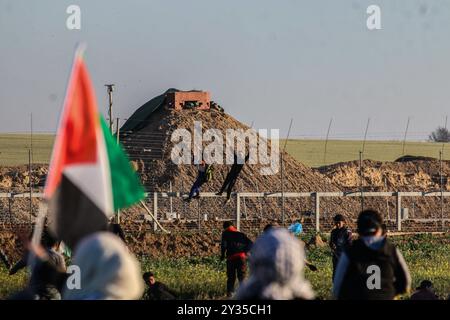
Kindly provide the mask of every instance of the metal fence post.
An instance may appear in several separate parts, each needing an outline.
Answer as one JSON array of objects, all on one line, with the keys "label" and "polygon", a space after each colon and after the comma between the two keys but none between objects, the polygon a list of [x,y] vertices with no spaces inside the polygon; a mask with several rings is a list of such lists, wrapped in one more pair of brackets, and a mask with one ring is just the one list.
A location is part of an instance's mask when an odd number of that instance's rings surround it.
[{"label": "metal fence post", "polygon": [[240,214],[241,216],[240,209],[240,194],[238,193],[236,193],[236,226],[237,230],[240,230]]},{"label": "metal fence post", "polygon": [[315,224],[316,232],[320,232],[320,197],[318,192],[316,192],[314,193],[315,205]]},{"label": "metal fence post", "polygon": [[12,220],[13,220],[12,217],[12,212],[11,208],[12,204],[12,195],[13,194],[9,193],[8,198],[8,204],[9,216],[9,220],[11,227],[13,223]]},{"label": "metal fence post", "polygon": [[396,194],[397,206],[397,231],[401,231],[401,222],[402,216],[401,218],[402,205],[402,201],[401,192],[397,192]]},{"label": "metal fence post", "polygon": [[[172,194],[169,198],[170,208],[170,219],[174,218],[173,217],[173,201]],[[173,182],[169,181],[169,192],[171,193],[173,192],[172,187],[172,183]]]},{"label": "metal fence post", "polygon": [[153,195],[153,209],[154,218],[155,220],[153,225],[154,227],[154,231],[158,230],[157,229],[157,225],[156,221],[158,217],[157,215],[158,209],[158,197],[157,192],[154,192]]}]

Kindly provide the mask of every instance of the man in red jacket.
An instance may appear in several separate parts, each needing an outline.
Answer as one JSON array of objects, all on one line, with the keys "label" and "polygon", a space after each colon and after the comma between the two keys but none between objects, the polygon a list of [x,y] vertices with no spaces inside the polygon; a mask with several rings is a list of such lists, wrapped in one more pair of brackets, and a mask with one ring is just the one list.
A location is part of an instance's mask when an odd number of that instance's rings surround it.
[{"label": "man in red jacket", "polygon": [[247,254],[251,247],[252,242],[245,234],[240,232],[234,227],[230,221],[226,221],[223,225],[224,230],[222,234],[221,245],[221,260],[227,258],[227,297],[231,297],[233,293],[236,279],[236,276],[241,284],[244,279],[246,271],[246,264]]}]

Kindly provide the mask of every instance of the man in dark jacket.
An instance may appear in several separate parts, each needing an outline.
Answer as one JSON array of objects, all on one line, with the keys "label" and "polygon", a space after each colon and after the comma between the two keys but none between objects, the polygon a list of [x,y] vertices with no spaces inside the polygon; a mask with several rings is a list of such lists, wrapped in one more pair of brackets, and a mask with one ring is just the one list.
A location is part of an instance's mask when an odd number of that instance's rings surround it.
[{"label": "man in dark jacket", "polygon": [[339,258],[344,251],[351,245],[352,241],[352,233],[350,229],[345,225],[345,219],[343,215],[338,214],[333,218],[335,226],[331,233],[330,238],[329,245],[332,251],[332,258],[333,272],[332,276],[334,281],[335,273]]},{"label": "man in dark jacket", "polygon": [[359,239],[353,242],[351,246],[342,254],[339,260],[334,281],[333,292],[334,296],[341,300],[391,300],[400,294],[406,293],[410,289],[411,280],[408,268],[400,251],[384,236],[382,227],[383,221],[381,216],[378,212],[371,210],[366,210],[360,213],[357,223],[358,227]]},{"label": "man in dark jacket", "polygon": [[230,221],[225,221],[223,225],[224,230],[222,234],[221,245],[221,260],[225,259],[226,255],[227,273],[227,296],[231,297],[233,293],[236,279],[237,276],[240,284],[245,279],[247,254],[250,250],[253,242],[243,233],[239,232],[232,224]]},{"label": "man in dark jacket", "polygon": [[227,199],[225,203],[228,203],[230,200],[232,190],[236,182],[239,175],[243,168],[244,164],[248,161],[249,157],[249,153],[245,156],[244,160],[243,157],[238,157],[235,152],[234,157],[234,162],[229,172],[226,177],[224,182],[220,190],[217,194],[218,195],[222,195],[225,190],[227,191]]},{"label": "man in dark jacket", "polygon": [[145,272],[143,275],[144,282],[145,282],[148,288],[145,292],[144,297],[145,300],[175,300],[177,295],[164,284],[160,282],[155,280],[154,274],[151,272]]}]

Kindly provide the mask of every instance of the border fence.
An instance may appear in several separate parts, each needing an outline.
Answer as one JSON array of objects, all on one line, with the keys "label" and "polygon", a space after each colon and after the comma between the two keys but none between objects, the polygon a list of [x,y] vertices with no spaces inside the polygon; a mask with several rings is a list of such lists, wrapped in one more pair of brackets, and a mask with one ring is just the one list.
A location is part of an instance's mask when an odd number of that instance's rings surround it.
[{"label": "border fence", "polygon": [[[246,201],[255,200],[261,201],[287,199],[305,199],[312,204],[311,214],[307,218],[305,225],[316,232],[329,231],[331,217],[321,210],[321,202],[331,198],[343,198],[364,199],[381,197],[395,200],[395,212],[392,216],[388,213],[384,215],[389,231],[417,231],[410,228],[411,224],[427,224],[432,226],[422,231],[447,231],[450,225],[450,216],[442,205],[441,211],[427,218],[411,216],[407,208],[403,206],[403,200],[412,197],[427,198],[441,201],[441,205],[449,200],[450,192],[284,192],[237,192],[232,194],[233,206],[228,215],[215,215],[211,212],[207,213],[201,209],[201,201],[222,199],[226,196],[219,196],[212,192],[202,192],[197,200],[197,209],[187,208],[184,201],[173,203],[184,199],[189,195],[185,192],[150,192],[146,194],[144,209],[139,216],[129,215],[125,212],[119,214],[120,221],[130,223],[149,222],[147,230],[155,232],[171,232],[175,222],[191,223],[187,229],[191,231],[200,230],[203,222],[210,220],[217,222],[233,219],[238,229],[247,228],[252,221],[274,221],[281,224],[281,215],[276,218],[265,215],[264,204],[259,202],[260,206],[249,213],[247,208]],[[9,210],[1,212],[0,221],[5,225],[32,224],[35,216],[30,212],[28,217],[22,213],[22,218],[18,220],[11,204],[15,200],[35,199],[39,201],[42,197],[42,193],[0,193],[0,200],[8,200]],[[296,219],[300,218],[297,214]]]}]

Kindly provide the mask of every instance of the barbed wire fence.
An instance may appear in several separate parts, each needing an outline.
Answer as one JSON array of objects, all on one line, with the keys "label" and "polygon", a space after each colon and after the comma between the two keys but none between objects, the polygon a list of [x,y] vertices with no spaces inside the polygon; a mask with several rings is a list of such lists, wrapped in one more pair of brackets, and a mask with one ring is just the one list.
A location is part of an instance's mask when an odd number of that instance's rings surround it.
[{"label": "barbed wire fence", "polygon": [[[448,195],[444,195],[447,178],[442,172],[442,160],[449,160],[450,152],[443,152],[446,144],[425,144],[421,142],[409,141],[405,144],[406,151],[402,150],[402,145],[399,140],[407,135],[400,132],[377,132],[369,133],[365,131],[365,153],[370,154],[370,140],[390,137],[393,140],[380,142],[386,151],[395,150],[404,154],[411,148],[421,147],[424,153],[431,154],[440,149],[441,170],[432,176],[434,183],[426,191],[403,197],[403,206],[399,210],[395,194],[399,190],[387,190],[386,180],[381,185],[373,186],[356,185],[348,187],[345,192],[360,192],[359,199],[364,199],[366,207],[382,208],[388,227],[392,230],[397,230],[398,217],[400,213],[403,230],[424,231],[439,231],[448,229],[449,209]],[[157,207],[153,196],[147,197],[145,201],[155,214],[159,222],[169,230],[197,231],[206,228],[214,228],[220,231],[221,223],[225,220],[237,221],[237,208],[239,207],[239,220],[243,229],[257,229],[270,222],[279,223],[279,198],[266,195],[255,197],[248,194],[262,194],[269,190],[262,190],[256,180],[248,190],[243,190],[243,183],[240,179],[236,188],[242,195],[233,194],[231,203],[224,207],[223,203],[224,199],[219,197],[203,197],[189,203],[179,196],[157,196]],[[0,165],[13,167],[8,174],[3,174],[2,188],[4,192],[0,198],[0,223],[15,226],[33,223],[40,199],[38,195],[42,190],[45,180],[45,165],[50,160],[52,135],[47,132],[34,131],[31,141],[25,142],[20,135],[0,135],[0,145],[7,145],[0,152]],[[165,158],[164,147],[171,132],[121,131],[117,133],[126,153],[137,168],[146,190],[150,194],[161,192],[166,194],[179,193],[186,195],[192,185],[183,182],[175,187],[170,180],[162,183],[152,173],[158,165],[158,161]],[[323,208],[317,222],[317,208],[314,193],[309,196],[285,198],[286,218],[288,223],[303,217],[305,225],[315,228],[318,223],[325,230],[329,229],[334,205],[330,197],[321,198]],[[328,132],[327,146],[325,150],[318,148],[311,148],[308,152],[309,157],[317,159],[318,166],[331,164],[326,152],[350,160],[357,160],[359,152],[343,147],[339,150],[339,144],[342,140],[361,139],[361,134],[343,134]],[[148,218],[143,208],[136,207],[129,213],[122,213],[125,222],[132,223],[142,221],[148,222],[148,231],[160,231]],[[293,132],[290,136],[287,146],[294,140],[319,139],[324,137],[319,135]],[[413,180],[411,176],[398,183],[397,188],[410,190]],[[370,198],[366,192],[382,191],[393,193]],[[424,132],[409,131],[408,138],[413,139],[424,136]],[[441,192],[440,196],[426,197],[430,192]],[[440,211],[428,210],[440,206]],[[440,190],[436,190],[435,184],[440,185]],[[324,163],[320,163],[320,159],[328,159]],[[285,194],[296,190],[284,190]],[[127,119],[118,119],[122,123]],[[347,197],[344,194],[336,197]]]}]

